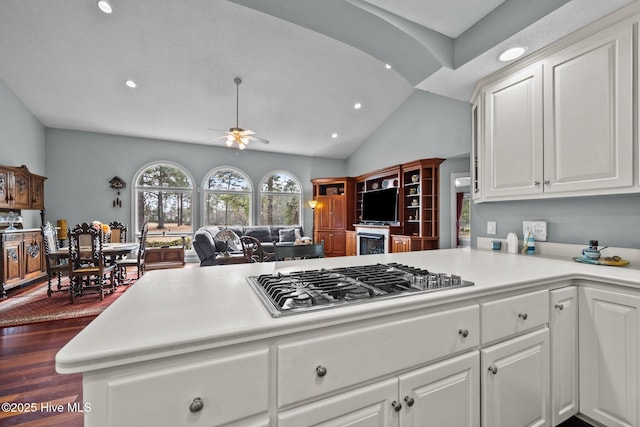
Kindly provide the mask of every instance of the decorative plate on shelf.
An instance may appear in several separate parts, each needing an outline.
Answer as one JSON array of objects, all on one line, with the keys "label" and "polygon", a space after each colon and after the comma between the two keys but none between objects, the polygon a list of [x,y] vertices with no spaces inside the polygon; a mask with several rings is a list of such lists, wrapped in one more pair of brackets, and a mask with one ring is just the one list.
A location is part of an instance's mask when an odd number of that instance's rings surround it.
[{"label": "decorative plate on shelf", "polygon": [[386,189],[389,188],[394,188],[398,186],[398,180],[396,179],[386,179],[382,181],[382,188]]},{"label": "decorative plate on shelf", "polygon": [[375,190],[379,188],[379,184],[377,182],[373,182],[371,187],[374,191]]}]

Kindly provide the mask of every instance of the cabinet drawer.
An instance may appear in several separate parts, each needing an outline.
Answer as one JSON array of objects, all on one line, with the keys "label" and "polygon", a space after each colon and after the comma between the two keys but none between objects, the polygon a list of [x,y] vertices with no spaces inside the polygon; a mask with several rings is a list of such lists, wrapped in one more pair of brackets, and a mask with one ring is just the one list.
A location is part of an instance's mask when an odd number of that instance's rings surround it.
[{"label": "cabinet drawer", "polygon": [[[108,380],[107,391],[109,426],[203,426],[220,425],[239,419],[262,413],[268,410],[268,349],[261,349],[222,358],[209,358],[190,363],[181,364],[177,362],[146,372],[125,375]],[[200,411],[193,413],[189,410],[194,399],[200,397],[204,406]],[[135,410],[122,410],[122,408],[135,408]]]},{"label": "cabinet drawer", "polygon": [[346,387],[387,374],[414,366],[477,346],[479,342],[479,306],[472,305],[417,317],[369,326],[354,330],[342,330],[330,335],[327,330],[324,337],[301,339],[278,345],[278,403],[279,407]]},{"label": "cabinet drawer", "polygon": [[482,344],[487,343],[507,337],[548,323],[549,319],[549,311],[548,307],[549,299],[548,291],[543,290],[501,299],[484,303],[481,304],[482,322]]}]

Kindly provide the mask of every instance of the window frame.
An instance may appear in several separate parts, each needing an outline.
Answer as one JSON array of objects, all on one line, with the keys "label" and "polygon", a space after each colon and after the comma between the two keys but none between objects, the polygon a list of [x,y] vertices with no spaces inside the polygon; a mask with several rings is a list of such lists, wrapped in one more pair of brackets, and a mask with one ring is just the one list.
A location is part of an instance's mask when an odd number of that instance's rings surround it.
[{"label": "window frame", "polygon": [[[252,180],[246,172],[236,167],[227,165],[219,166],[206,173],[201,183],[201,194],[200,198],[201,208],[201,227],[212,226],[207,223],[207,206],[206,199],[209,194],[226,194],[230,193],[235,194],[247,194],[249,197],[249,209],[248,216],[249,226],[254,224],[255,187]],[[227,171],[232,171],[239,174],[245,178],[249,186],[250,190],[235,191],[207,190],[209,178],[214,174],[222,170]],[[226,224],[229,226],[236,226],[240,224]]]},{"label": "window frame", "polygon": [[[294,226],[303,226],[303,197],[304,193],[302,183],[298,177],[290,171],[282,169],[277,169],[266,173],[259,181],[257,195],[258,200],[257,205],[259,207],[257,211],[257,223],[260,225],[265,225],[285,226],[289,225]],[[271,194],[280,196],[289,194],[290,195],[298,195],[298,224],[262,224],[261,217],[262,219],[262,196],[266,194]],[[263,192],[262,190],[263,184],[267,178],[277,174],[284,174],[290,177],[297,185],[299,189],[298,193],[268,192]]]}]

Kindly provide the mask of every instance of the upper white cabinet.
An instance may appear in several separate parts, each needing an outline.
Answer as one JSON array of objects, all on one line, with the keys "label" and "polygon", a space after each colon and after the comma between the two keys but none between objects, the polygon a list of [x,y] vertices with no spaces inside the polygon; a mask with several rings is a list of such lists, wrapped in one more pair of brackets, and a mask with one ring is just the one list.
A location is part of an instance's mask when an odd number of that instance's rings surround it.
[{"label": "upper white cabinet", "polygon": [[633,185],[632,104],[633,73],[632,26],[625,24],[611,28],[579,42],[551,56],[544,61],[544,162],[545,192],[585,191],[612,188],[629,187]]},{"label": "upper white cabinet", "polygon": [[543,177],[543,146],[542,69],[541,65],[535,65],[507,77],[487,87],[484,92],[485,106],[484,173],[483,186],[485,198],[537,194],[541,192],[541,184]]},{"label": "upper white cabinet", "polygon": [[633,23],[628,19],[596,33],[580,37],[575,35],[561,42],[533,55],[526,66],[515,66],[490,77],[479,83],[472,112],[477,121],[473,122],[473,157],[478,159],[477,176],[479,181],[476,196],[477,201],[507,200],[605,194],[638,191],[639,187],[634,187],[633,94],[634,86],[633,67]]}]

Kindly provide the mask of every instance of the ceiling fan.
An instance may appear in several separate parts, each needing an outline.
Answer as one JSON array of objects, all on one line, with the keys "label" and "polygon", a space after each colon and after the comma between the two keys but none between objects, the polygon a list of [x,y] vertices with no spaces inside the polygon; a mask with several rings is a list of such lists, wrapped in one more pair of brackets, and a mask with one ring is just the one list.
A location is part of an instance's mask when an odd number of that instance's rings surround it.
[{"label": "ceiling fan", "polygon": [[224,135],[212,138],[210,140],[226,139],[226,145],[230,147],[235,143],[237,143],[240,150],[244,150],[250,141],[256,141],[268,144],[268,140],[255,136],[255,132],[243,129],[239,127],[238,115],[239,109],[239,86],[242,82],[241,78],[237,77],[233,80],[236,85],[236,126],[231,128],[227,132],[214,129],[209,130],[226,133]]}]

